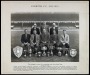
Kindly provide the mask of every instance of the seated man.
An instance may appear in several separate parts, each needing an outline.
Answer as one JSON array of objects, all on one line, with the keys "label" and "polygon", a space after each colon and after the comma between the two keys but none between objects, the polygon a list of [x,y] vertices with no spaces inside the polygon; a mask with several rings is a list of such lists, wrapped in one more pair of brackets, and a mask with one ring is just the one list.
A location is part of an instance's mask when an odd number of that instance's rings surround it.
[{"label": "seated man", "polygon": [[70,49],[68,48],[70,48],[69,43],[69,36],[66,32],[66,30],[63,30],[63,36],[62,34],[60,40],[61,42],[60,46],[63,47]]},{"label": "seated man", "polygon": [[33,32],[33,35],[32,33],[30,40],[32,50],[33,48],[33,53],[37,52],[35,50],[36,47],[38,51],[40,39],[40,37],[37,33],[36,28]]},{"label": "seated man", "polygon": [[50,38],[49,33],[47,33],[46,29],[43,29],[42,34],[40,36],[41,48],[43,46],[47,46],[48,49],[49,47],[49,43],[50,39],[49,41]]},{"label": "seated man", "polygon": [[21,37],[21,42],[24,50],[28,50],[30,43],[30,34],[27,34],[27,29],[25,29],[24,31],[24,35],[23,33]]},{"label": "seated man", "polygon": [[55,30],[57,35],[58,33],[58,28],[55,23],[53,23],[53,27],[50,28],[50,35],[53,34],[53,30]]},{"label": "seated man", "polygon": [[33,31],[36,29],[38,36],[40,33],[40,29],[38,28],[36,22],[31,29],[30,35],[31,34],[33,34]]},{"label": "seated man", "polygon": [[[53,34],[50,35],[50,42],[51,46],[57,47],[59,42],[59,40],[58,33],[57,35],[55,30],[53,30]],[[55,55],[57,52],[57,51],[54,47],[54,51],[53,51]]]}]

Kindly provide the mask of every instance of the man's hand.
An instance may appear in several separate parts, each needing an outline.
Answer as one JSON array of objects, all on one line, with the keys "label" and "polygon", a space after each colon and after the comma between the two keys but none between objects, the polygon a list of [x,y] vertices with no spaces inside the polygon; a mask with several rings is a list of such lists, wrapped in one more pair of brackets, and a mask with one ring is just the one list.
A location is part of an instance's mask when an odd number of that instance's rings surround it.
[{"label": "man's hand", "polygon": [[55,45],[56,42],[57,41],[53,41]]},{"label": "man's hand", "polygon": [[32,43],[35,45],[37,43]]},{"label": "man's hand", "polygon": [[46,41],[43,41],[43,43],[46,43]]},{"label": "man's hand", "polygon": [[63,42],[63,45],[65,45],[65,42]]},{"label": "man's hand", "polygon": [[28,47],[30,44],[31,43],[27,43]]},{"label": "man's hand", "polygon": [[27,45],[29,43],[24,43],[24,45]]}]

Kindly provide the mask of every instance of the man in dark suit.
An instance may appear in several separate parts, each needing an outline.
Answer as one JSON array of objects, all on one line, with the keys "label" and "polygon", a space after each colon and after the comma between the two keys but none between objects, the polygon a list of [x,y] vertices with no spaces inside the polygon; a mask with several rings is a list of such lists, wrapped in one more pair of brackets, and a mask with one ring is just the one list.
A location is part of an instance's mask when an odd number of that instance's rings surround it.
[{"label": "man in dark suit", "polygon": [[56,46],[57,44],[58,42],[59,44],[59,38],[58,33],[57,35],[55,30],[53,30],[53,34],[50,35],[50,42],[51,44]]},{"label": "man in dark suit", "polygon": [[53,34],[50,35],[50,45],[53,46],[54,46],[54,51],[53,49],[54,54],[57,54],[58,50],[57,52],[56,47],[58,47],[59,42],[59,38],[58,33],[57,35],[55,30],[53,30]]},{"label": "man in dark suit", "polygon": [[30,34],[27,34],[27,29],[25,29],[24,31],[24,35],[23,33],[21,37],[21,42],[23,47],[23,51],[24,50],[28,51],[30,43]]},{"label": "man in dark suit", "polygon": [[38,28],[36,23],[35,22],[32,28],[31,27],[31,32],[29,33],[33,34],[33,31],[36,29],[38,36],[40,33],[40,29]]},{"label": "man in dark suit", "polygon": [[58,33],[58,28],[55,23],[53,23],[53,27],[50,28],[50,35],[53,34],[53,30],[55,30],[57,35]]}]

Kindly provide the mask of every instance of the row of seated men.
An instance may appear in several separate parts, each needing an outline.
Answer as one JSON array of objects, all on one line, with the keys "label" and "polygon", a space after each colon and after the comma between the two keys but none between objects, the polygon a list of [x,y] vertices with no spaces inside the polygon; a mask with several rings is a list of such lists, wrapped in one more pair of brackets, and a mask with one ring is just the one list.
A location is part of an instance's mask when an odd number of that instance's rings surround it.
[{"label": "row of seated men", "polygon": [[[24,34],[22,34],[21,39],[22,45],[25,50],[26,47],[24,46],[31,46],[32,50],[33,50],[33,53],[35,53],[34,48],[37,47],[40,52],[41,48],[41,47],[46,46],[47,47],[47,51],[46,52],[48,51],[50,46],[61,47],[65,47],[69,49],[70,48],[69,43],[69,36],[66,32],[66,30],[63,30],[63,34],[61,34],[61,38],[58,34],[58,27],[56,27],[55,23],[53,23],[53,27],[50,28],[50,32],[49,29],[49,28],[46,24],[41,27],[40,26],[40,30],[35,23],[33,26],[33,29],[32,27],[29,35],[27,32],[29,30],[25,29],[24,31]],[[57,50],[53,50],[54,54],[58,53],[57,52]]]}]

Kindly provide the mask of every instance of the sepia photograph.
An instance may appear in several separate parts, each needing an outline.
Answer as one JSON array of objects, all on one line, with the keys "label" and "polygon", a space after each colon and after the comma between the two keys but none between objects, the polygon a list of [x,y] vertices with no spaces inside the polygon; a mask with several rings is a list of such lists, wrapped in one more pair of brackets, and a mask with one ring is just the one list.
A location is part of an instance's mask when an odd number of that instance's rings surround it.
[{"label": "sepia photograph", "polygon": [[22,13],[11,13],[11,62],[79,62],[79,13],[74,12],[66,13],[68,12],[58,13],[41,13],[43,12],[37,13],[26,13],[20,12]]}]

